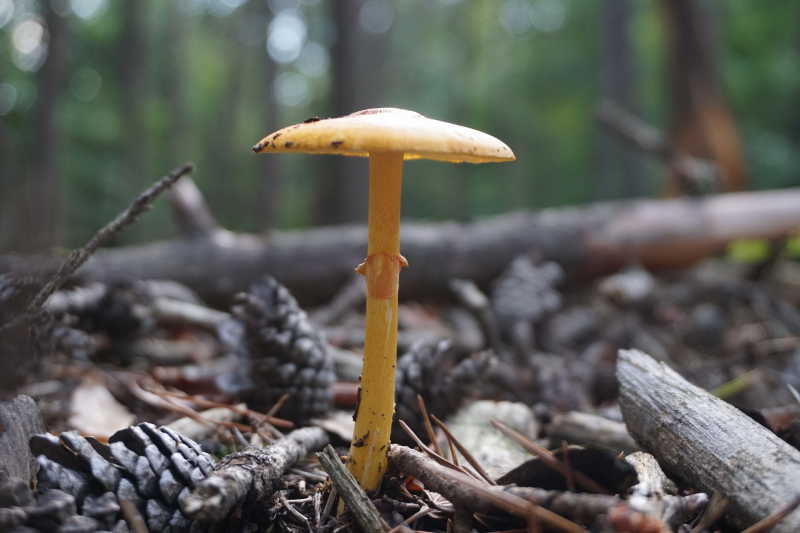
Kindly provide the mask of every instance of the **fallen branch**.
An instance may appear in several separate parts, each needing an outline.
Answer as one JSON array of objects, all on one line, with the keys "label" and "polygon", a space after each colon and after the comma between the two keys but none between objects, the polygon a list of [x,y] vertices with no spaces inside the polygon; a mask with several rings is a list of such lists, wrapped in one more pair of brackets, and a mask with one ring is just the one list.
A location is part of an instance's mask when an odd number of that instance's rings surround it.
[{"label": "fallen branch", "polygon": [[346,507],[350,512],[362,531],[372,533],[385,532],[389,529],[375,506],[353,476],[344,465],[332,446],[328,445],[317,456],[324,470],[328,473],[337,492],[344,500]]},{"label": "fallen branch", "polygon": [[186,515],[194,519],[213,522],[223,520],[233,508],[246,501],[261,505],[272,496],[282,475],[298,461],[310,453],[320,449],[328,443],[327,434],[320,428],[310,427],[293,431],[281,439],[262,449],[252,448],[231,454],[222,459],[208,477],[199,483],[194,490],[180,501],[181,508]]},{"label": "fallen branch", "polygon": [[525,520],[535,517],[543,523],[560,531],[571,533],[587,533],[585,529],[561,516],[518,496],[508,492],[497,486],[492,486],[463,473],[441,465],[424,455],[405,446],[391,445],[388,454],[389,460],[399,471],[413,476],[421,481],[428,489],[440,493],[457,507],[464,507],[474,512],[488,513],[496,509],[501,509]]},{"label": "fallen branch", "polygon": [[[444,223],[403,225],[403,251],[412,267],[403,271],[402,298],[452,297],[447,283],[453,278],[470,279],[484,286],[497,277],[516,255],[534,251],[541,259],[558,261],[572,276],[596,276],[637,261],[648,269],[682,268],[723,249],[731,240],[745,238],[769,238],[789,234],[800,228],[800,188],[775,191],[736,193],[689,199],[657,200],[599,204],[578,208],[551,209],[535,213],[515,213],[468,224]],[[281,281],[302,303],[326,302],[352,275],[354,266],[364,258],[367,239],[365,226],[339,226],[263,235],[236,234],[219,228],[208,235],[98,251],[77,273],[80,282],[126,279],[171,279],[194,289],[205,301],[227,305],[231,295],[244,289],[267,272]],[[41,271],[48,259],[0,256],[0,271]]]},{"label": "fallen branch", "polygon": [[[654,455],[665,469],[683,477],[690,484],[707,492],[718,492],[730,501],[729,511],[738,526],[744,527],[775,513],[798,496],[797,480],[800,476],[800,452],[732,406],[688,382],[667,366],[636,350],[622,350],[619,356],[617,374],[620,384],[620,404],[629,431],[640,444]],[[789,533],[800,531],[800,514],[791,514],[773,528],[774,533]]]},{"label": "fallen branch", "polygon": [[219,228],[201,192],[193,180],[187,179],[179,182],[172,189],[169,198],[175,223],[182,237],[194,237],[208,235]]},{"label": "fallen branch", "polygon": [[603,101],[597,112],[598,119],[611,131],[643,152],[654,155],[660,159],[682,178],[689,191],[696,192],[706,184],[719,182],[719,171],[717,165],[712,161],[697,158],[690,155],[675,153],[671,146],[658,130],[635,115],[612,101]]},{"label": "fallen branch", "polygon": [[599,447],[610,450],[615,453],[622,452],[629,453],[635,451],[638,447],[629,434],[624,424],[597,415],[575,411],[555,415],[548,427],[547,433],[553,448],[562,441],[577,445]]}]

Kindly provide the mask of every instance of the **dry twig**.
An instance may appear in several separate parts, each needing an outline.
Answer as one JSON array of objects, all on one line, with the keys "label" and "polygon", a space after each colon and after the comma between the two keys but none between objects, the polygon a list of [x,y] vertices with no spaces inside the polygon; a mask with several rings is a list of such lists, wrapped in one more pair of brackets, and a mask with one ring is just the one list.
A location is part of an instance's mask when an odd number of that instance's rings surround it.
[{"label": "dry twig", "polygon": [[385,532],[389,529],[375,506],[361,487],[344,465],[332,446],[328,445],[323,451],[317,454],[321,464],[328,473],[335,488],[344,500],[348,510],[363,531],[372,533]]},{"label": "dry twig", "polygon": [[[437,417],[433,415],[433,420],[446,435],[449,443],[455,447],[488,484],[493,485],[497,485],[491,477],[469,451],[466,447],[463,446],[444,423]],[[453,452],[454,462],[458,456]]]},{"label": "dry twig", "polygon": [[135,221],[142,214],[148,210],[157,197],[171,186],[179,179],[193,170],[193,165],[185,164],[161,179],[136,197],[127,208],[111,221],[103,227],[82,247],[72,251],[62,263],[55,275],[45,284],[32,300],[27,309],[28,313],[35,313],[39,311],[46,300],[63,285],[66,280],[107,240]]},{"label": "dry twig", "polygon": [[453,462],[449,461],[424,444],[408,425],[403,420],[399,420],[398,423],[401,427],[421,450],[438,463],[444,466],[473,477],[479,479],[478,475],[468,470]]},{"label": "dry twig", "polygon": [[438,455],[443,455],[440,449],[432,426],[430,417],[426,407],[425,401],[421,395],[419,393],[416,397],[420,411],[423,418],[423,424],[432,448]]},{"label": "dry twig", "polygon": [[429,489],[440,493],[456,505],[465,507],[475,512],[489,512],[497,508],[504,510],[527,521],[533,515],[544,524],[563,532],[572,533],[588,533],[584,528],[565,518],[495,486],[491,486],[482,481],[470,477],[462,472],[441,465],[422,454],[404,446],[390,445],[389,459],[397,469],[418,479]]}]

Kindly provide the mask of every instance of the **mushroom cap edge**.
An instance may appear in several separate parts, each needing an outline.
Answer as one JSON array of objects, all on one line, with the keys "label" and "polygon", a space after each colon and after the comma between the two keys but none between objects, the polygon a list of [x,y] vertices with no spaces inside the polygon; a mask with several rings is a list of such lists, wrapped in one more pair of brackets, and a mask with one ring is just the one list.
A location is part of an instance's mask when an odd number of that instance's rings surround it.
[{"label": "mushroom cap edge", "polygon": [[516,157],[507,145],[495,137],[474,129],[428,118],[416,112],[394,108],[377,108],[360,111],[341,117],[325,119],[310,119],[304,122],[283,128],[265,137],[252,148],[255,153],[309,153],[367,157],[370,153],[385,152],[403,152],[405,160],[428,159],[455,163],[460,162],[479,163],[513,161]]}]

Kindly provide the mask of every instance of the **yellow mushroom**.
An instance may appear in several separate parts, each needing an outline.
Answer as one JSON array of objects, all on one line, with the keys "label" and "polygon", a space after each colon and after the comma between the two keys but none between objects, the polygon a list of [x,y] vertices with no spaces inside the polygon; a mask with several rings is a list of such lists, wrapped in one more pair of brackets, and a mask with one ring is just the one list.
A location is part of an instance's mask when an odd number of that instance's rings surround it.
[{"label": "yellow mushroom", "polygon": [[367,303],[364,359],[355,429],[351,447],[349,468],[365,490],[377,490],[387,466],[387,454],[394,409],[397,324],[397,307],[399,272],[407,263],[400,253],[399,238],[401,185],[404,160],[423,158],[442,161],[479,163],[511,161],[516,158],[510,148],[494,137],[473,129],[427,118],[415,112],[391,108],[379,108],[360,111],[343,117],[320,120],[314,119],[284,128],[265,137],[252,148],[256,153],[289,152],[314,153],[369,157],[368,257],[356,270],[367,278]]}]

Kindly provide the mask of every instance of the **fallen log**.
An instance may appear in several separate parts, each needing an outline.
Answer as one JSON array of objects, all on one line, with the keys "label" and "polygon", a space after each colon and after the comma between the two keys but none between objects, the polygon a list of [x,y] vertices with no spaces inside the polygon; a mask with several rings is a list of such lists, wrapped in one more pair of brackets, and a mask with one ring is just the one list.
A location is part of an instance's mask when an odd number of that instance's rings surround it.
[{"label": "fallen log", "polygon": [[[685,267],[724,248],[731,240],[743,238],[774,238],[800,230],[800,188],[773,191],[724,194],[700,198],[603,203],[587,206],[508,214],[471,223],[407,223],[402,230],[402,248],[412,267],[403,271],[401,297],[415,299],[447,296],[450,279],[470,279],[482,286],[497,277],[513,257],[524,253],[559,262],[571,276],[585,277],[608,273],[635,261],[653,270]],[[210,303],[225,305],[232,295],[267,273],[282,281],[304,305],[327,301],[352,275],[353,269],[364,257],[367,240],[366,226],[321,227],[302,231],[273,232],[265,235],[238,234],[212,226],[205,232],[195,232],[179,239],[98,251],[77,274],[78,281],[112,281],[120,279],[170,279],[189,286]],[[53,267],[54,259],[0,255],[0,271],[41,272]]]},{"label": "fallen log", "polygon": [[[717,492],[729,500],[730,515],[738,527],[746,527],[781,510],[798,496],[797,480],[800,476],[800,452],[730,404],[691,384],[665,365],[637,350],[622,350],[619,355],[617,373],[620,385],[620,405],[628,429],[635,439],[657,459],[662,467],[691,485],[709,493]],[[800,530],[800,513],[791,513],[770,531],[777,533],[795,533]]]}]

